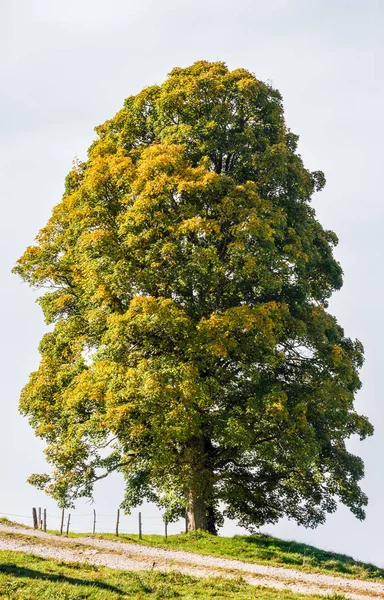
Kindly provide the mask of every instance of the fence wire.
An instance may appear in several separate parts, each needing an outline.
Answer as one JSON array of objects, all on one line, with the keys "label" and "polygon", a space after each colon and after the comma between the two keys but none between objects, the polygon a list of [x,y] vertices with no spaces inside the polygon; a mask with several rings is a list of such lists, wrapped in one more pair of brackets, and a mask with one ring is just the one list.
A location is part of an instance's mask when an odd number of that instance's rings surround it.
[{"label": "fence wire", "polygon": [[[99,514],[94,512],[77,514],[75,510],[64,510],[64,519],[61,513],[54,514],[46,512],[46,529],[56,531],[60,530],[63,522],[63,532],[65,535],[69,514],[70,520],[69,531],[73,533],[92,534],[105,533],[116,534],[117,514]],[[142,536],[155,534],[164,535],[166,529],[168,535],[184,533],[185,529],[185,522],[181,520],[174,522],[169,522],[165,526],[165,520],[163,516],[152,516],[141,513],[136,513],[127,515],[123,513],[119,512],[118,525],[118,533],[124,535],[136,535],[140,533],[140,519]],[[33,524],[32,509],[30,515],[10,513],[0,511],[0,517],[12,517],[11,520],[18,519],[28,520],[28,525]],[[39,528],[43,528],[43,521],[40,521]]]}]

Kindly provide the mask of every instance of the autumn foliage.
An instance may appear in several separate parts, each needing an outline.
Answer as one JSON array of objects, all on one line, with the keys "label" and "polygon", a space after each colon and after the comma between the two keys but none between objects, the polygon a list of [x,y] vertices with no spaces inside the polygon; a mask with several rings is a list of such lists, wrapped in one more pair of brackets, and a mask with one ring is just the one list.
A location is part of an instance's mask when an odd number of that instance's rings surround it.
[{"label": "autumn foliage", "polygon": [[21,412],[28,416],[38,436],[47,441],[46,456],[53,469],[51,474],[31,476],[30,480],[68,507],[80,496],[91,496],[95,481],[117,470],[125,477],[126,493],[121,505],[128,511],[146,498],[165,508],[170,519],[188,513],[189,527],[215,531],[225,514],[249,528],[278,520],[285,515],[307,526],[316,526],[341,501],[360,519],[367,499],[357,484],[363,475],[363,461],[346,450],[345,442],[353,433],[363,438],[373,432],[368,420],[354,411],[354,396],[360,385],[358,370],[363,361],[361,344],[348,338],[327,308],[328,297],[342,285],[342,272],[331,251],[338,240],[333,232],[323,230],[310,204],[311,195],[325,184],[323,173],[306,171],[296,150],[297,138],[285,125],[280,94],[244,69],[229,71],[225,64],[200,61],[186,69],[175,68],[162,85],[150,87],[127,99],[117,116],[96,128],[97,136],[84,163],[76,163],[67,177],[64,197],[14,270],[42,293],[39,300],[47,322],[55,327],[40,341],[41,364],[21,393]]}]

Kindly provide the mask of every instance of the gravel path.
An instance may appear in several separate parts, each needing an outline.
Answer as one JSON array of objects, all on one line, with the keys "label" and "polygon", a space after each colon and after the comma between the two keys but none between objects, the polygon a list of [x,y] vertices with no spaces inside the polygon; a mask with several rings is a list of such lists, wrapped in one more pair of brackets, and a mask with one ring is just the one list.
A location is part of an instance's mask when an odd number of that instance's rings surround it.
[{"label": "gravel path", "polygon": [[0,550],[14,550],[60,560],[80,562],[123,570],[157,570],[168,571],[173,570],[196,577],[216,577],[235,578],[241,576],[248,584],[256,586],[260,585],[278,589],[284,589],[299,593],[324,595],[338,593],[352,600],[362,600],[384,598],[384,583],[350,579],[321,574],[312,574],[294,570],[210,556],[205,556],[184,551],[163,549],[136,544],[85,537],[77,538],[68,538],[55,536],[36,530],[0,524]]}]

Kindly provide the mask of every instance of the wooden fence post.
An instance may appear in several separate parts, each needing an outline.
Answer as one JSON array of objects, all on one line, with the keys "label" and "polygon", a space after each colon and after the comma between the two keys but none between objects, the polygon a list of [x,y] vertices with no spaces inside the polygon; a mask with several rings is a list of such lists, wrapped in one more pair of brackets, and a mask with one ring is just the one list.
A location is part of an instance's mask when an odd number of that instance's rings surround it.
[{"label": "wooden fence post", "polygon": [[41,529],[42,527],[42,514],[41,507],[39,507],[38,510],[38,528]]},{"label": "wooden fence post", "polygon": [[33,525],[34,529],[37,529],[38,527],[38,523],[37,512],[35,507],[33,507],[32,510]]},{"label": "wooden fence post", "polygon": [[67,538],[69,533],[70,519],[70,515],[71,517],[70,513],[68,513],[67,524],[66,532],[66,536]]},{"label": "wooden fence post", "polygon": [[62,512],[61,519],[60,534],[61,536],[63,532],[64,522],[65,510],[63,507]]},{"label": "wooden fence post", "polygon": [[94,508],[93,510],[93,535],[95,535],[96,518],[96,512]]},{"label": "wooden fence post", "polygon": [[142,523],[141,512],[139,512],[139,538],[141,541],[142,537]]},{"label": "wooden fence post", "polygon": [[116,536],[120,535],[119,534],[119,523],[120,513],[120,509],[117,509],[116,527]]},{"label": "wooden fence post", "polygon": [[43,529],[46,533],[47,525],[47,513],[46,509],[44,509],[43,514]]}]

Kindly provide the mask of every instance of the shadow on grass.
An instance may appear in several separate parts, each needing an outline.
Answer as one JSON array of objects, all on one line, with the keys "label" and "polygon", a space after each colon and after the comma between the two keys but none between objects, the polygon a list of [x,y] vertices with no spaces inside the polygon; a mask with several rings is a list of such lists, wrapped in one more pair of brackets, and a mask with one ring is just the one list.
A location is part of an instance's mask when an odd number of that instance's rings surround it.
[{"label": "shadow on grass", "polygon": [[285,563],[295,565],[303,565],[303,560],[308,560],[311,564],[331,570],[353,574],[357,566],[363,569],[371,576],[380,578],[384,577],[384,570],[372,564],[360,562],[347,555],[339,554],[324,550],[302,543],[291,541],[284,541],[267,535],[259,534],[255,534],[250,536],[236,536],[244,542],[251,545],[256,545],[258,549],[264,554],[263,558],[271,558],[278,555]]},{"label": "shadow on grass", "polygon": [[66,583],[78,586],[85,586],[97,588],[111,592],[115,592],[121,594],[125,593],[122,590],[112,585],[100,581],[75,578],[60,574],[46,573],[28,568],[22,567],[15,564],[0,564],[0,573],[11,575],[13,577],[27,578],[34,579],[39,579],[55,583]]}]

